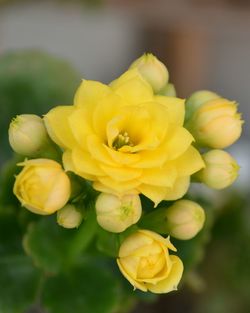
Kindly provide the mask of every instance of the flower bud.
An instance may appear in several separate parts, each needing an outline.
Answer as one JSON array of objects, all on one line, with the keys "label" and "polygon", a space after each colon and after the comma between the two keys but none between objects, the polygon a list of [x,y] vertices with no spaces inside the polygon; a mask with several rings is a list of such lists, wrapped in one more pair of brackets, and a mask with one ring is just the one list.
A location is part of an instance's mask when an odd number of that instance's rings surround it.
[{"label": "flower bud", "polygon": [[222,150],[212,150],[202,155],[206,166],[206,167],[197,173],[196,173],[194,177],[208,186],[208,187],[216,189],[222,189],[227,187],[231,185],[235,181],[238,176],[239,167],[235,159],[228,153]]},{"label": "flower bud", "polygon": [[117,196],[112,194],[102,193],[97,197],[96,205],[97,221],[101,227],[108,231],[116,233],[122,232],[130,226],[136,223],[140,219],[142,210],[139,195],[133,194],[129,195]]},{"label": "flower bud", "polygon": [[39,116],[30,114],[24,114],[18,116],[12,120],[9,129],[9,141],[12,148],[16,153],[26,156],[33,157],[37,156],[45,146],[49,144],[50,141],[43,121]]},{"label": "flower bud", "polygon": [[194,137],[197,143],[201,146],[213,148],[223,148],[227,147],[231,145],[240,137],[242,129],[242,124],[241,115],[237,111],[237,105],[235,102],[227,100],[228,99],[219,98],[204,103],[195,111],[191,118],[186,125],[186,126]]},{"label": "flower bud", "polygon": [[193,201],[187,200],[178,200],[171,206],[166,210],[166,221],[170,236],[174,237],[181,240],[187,240],[193,238],[203,227],[205,220],[205,213],[201,206]]},{"label": "flower bud", "polygon": [[185,101],[186,109],[185,119],[188,120],[196,110],[197,109],[203,104],[209,101],[220,98],[221,97],[217,94],[213,92],[206,90],[203,90],[195,92]]},{"label": "flower bud", "polygon": [[169,83],[164,87],[162,87],[164,88],[160,90],[159,94],[164,96],[171,97],[176,97],[177,93],[176,95],[176,90],[174,85],[170,83]]},{"label": "flower bud", "polygon": [[72,228],[76,228],[81,224],[83,217],[81,213],[76,209],[74,205],[68,204],[58,211],[57,212],[57,223],[61,226],[65,228],[71,229]]},{"label": "flower bud", "polygon": [[70,180],[59,163],[48,159],[35,159],[25,161],[17,165],[25,166],[24,167],[17,177],[14,186],[14,193],[21,203],[21,204],[34,213],[44,215],[52,214],[66,205],[70,196]]},{"label": "flower bud", "polygon": [[149,54],[145,54],[136,60],[131,64],[130,69],[135,68],[137,68],[140,73],[145,80],[151,85],[155,93],[159,92],[167,83],[169,78],[169,74],[167,69],[165,65],[160,61],[152,54],[148,53]]}]

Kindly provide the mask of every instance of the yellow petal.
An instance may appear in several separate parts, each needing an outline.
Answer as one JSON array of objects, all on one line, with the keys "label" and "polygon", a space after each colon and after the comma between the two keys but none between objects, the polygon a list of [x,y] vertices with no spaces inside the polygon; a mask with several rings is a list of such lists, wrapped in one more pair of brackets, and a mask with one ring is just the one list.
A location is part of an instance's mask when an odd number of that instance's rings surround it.
[{"label": "yellow petal", "polygon": [[151,100],[153,96],[153,92],[152,88],[142,77],[139,73],[137,69],[131,69],[126,72],[117,79],[110,84],[111,88],[126,101],[130,104],[138,104],[144,102],[150,101]]},{"label": "yellow petal", "polygon": [[136,279],[137,275],[137,272],[140,260],[140,256],[137,256],[131,255],[127,257],[120,258],[119,261],[122,266],[126,271],[131,278]]},{"label": "yellow petal", "polygon": [[70,148],[75,146],[76,145],[76,141],[72,133],[69,123],[69,117],[73,112],[75,107],[71,106],[58,106],[48,112],[44,117],[45,124],[48,132],[53,141],[61,147],[66,148]]},{"label": "yellow petal", "polygon": [[198,171],[205,166],[204,162],[199,152],[192,146],[190,146],[187,150],[187,151],[182,154],[178,159],[174,160],[172,164],[175,165],[179,175],[182,176],[188,176],[193,174]]},{"label": "yellow petal", "polygon": [[88,107],[87,105],[86,107],[77,109],[75,108],[69,118],[69,124],[75,137],[78,144],[80,146],[84,149],[86,148],[86,140],[87,136],[93,133],[93,131],[91,123],[91,112]]},{"label": "yellow petal", "polygon": [[78,107],[82,107],[86,105],[95,105],[103,98],[108,95],[111,91],[110,87],[106,85],[96,81],[87,80],[83,80],[75,95],[74,101],[74,105]]},{"label": "yellow petal", "polygon": [[121,108],[125,106],[125,104],[123,100],[119,96],[114,93],[110,93],[98,102],[97,102],[93,112],[93,117],[92,115],[93,123],[93,127],[95,132],[98,136],[98,137],[104,141],[106,141],[106,131],[107,125],[112,119],[118,115],[119,115]]},{"label": "yellow petal", "polygon": [[184,104],[185,100],[183,99],[178,98],[174,97],[168,97],[162,96],[158,95],[160,96],[155,96],[155,100],[165,106],[167,113],[169,122],[175,127],[178,126],[182,126],[184,122],[185,113],[185,109]]},{"label": "yellow petal", "polygon": [[172,262],[172,267],[170,272],[168,276],[164,279],[155,284],[152,284],[146,283],[147,289],[154,293],[160,294],[163,293],[167,293],[171,291],[176,290],[182,276],[183,272],[183,264],[179,257],[170,254],[170,258]]},{"label": "yellow petal", "polygon": [[[98,191],[106,193],[114,194],[120,196],[124,195],[123,194],[122,192],[114,192],[114,190],[110,188],[106,185],[104,185],[100,182],[99,181],[95,181],[93,184],[93,188]],[[134,189],[127,190],[126,194],[138,194],[138,191],[135,189]]]},{"label": "yellow petal", "polygon": [[[165,249],[169,247],[168,237],[167,239],[163,237],[157,233],[155,233],[155,232],[143,229],[142,229],[138,231],[139,233],[143,234],[148,237],[152,239],[153,239],[159,243],[160,243],[164,250]],[[176,251],[176,249],[174,248],[175,250],[173,251]]]},{"label": "yellow petal", "polygon": [[176,200],[181,198],[185,195],[188,190],[190,183],[190,177],[188,176],[184,177],[181,177],[177,178],[172,188],[167,188],[165,192],[164,199],[169,201]]},{"label": "yellow petal", "polygon": [[134,163],[140,159],[140,155],[138,154],[132,154],[126,153],[119,151],[117,151],[105,145],[104,147],[107,151],[114,161],[115,163],[123,165],[129,165],[133,163]]},{"label": "yellow petal", "polygon": [[154,207],[156,207],[161,201],[165,199],[165,195],[168,189],[165,187],[155,186],[146,184],[142,184],[138,186],[137,190],[141,193],[147,197],[155,203]]},{"label": "yellow petal", "polygon": [[101,176],[106,174],[100,169],[98,162],[91,157],[89,153],[79,149],[74,149],[72,152],[72,159],[73,165],[77,172],[82,174],[81,175],[83,178],[85,173],[88,174],[97,176]]},{"label": "yellow petal", "polygon": [[147,291],[147,287],[146,289],[145,284],[141,283],[140,283],[135,280],[130,276],[128,274],[125,270],[120,262],[119,258],[118,260],[117,258],[117,263],[120,270],[124,277],[129,281],[132,286],[134,286],[135,289],[138,289],[145,292]]},{"label": "yellow petal", "polygon": [[167,156],[167,160],[171,160],[175,159],[184,153],[188,148],[194,140],[193,136],[186,129],[182,127],[178,127],[173,134],[167,141],[166,145],[164,147],[165,153]]},{"label": "yellow petal", "polygon": [[72,151],[68,150],[67,150],[63,153],[63,161],[64,169],[67,171],[71,171],[80,176],[88,180],[92,181],[96,179],[96,177],[94,175],[88,174],[84,172],[82,172],[78,169],[75,166],[72,159]]},{"label": "yellow petal", "polygon": [[160,148],[158,149],[145,151],[141,151],[137,154],[133,154],[133,155],[137,155],[139,158],[134,163],[130,165],[131,167],[140,168],[153,168],[158,167],[158,168],[162,167],[165,162],[166,162],[167,156],[165,152],[165,151]]},{"label": "yellow petal", "polygon": [[133,180],[121,182],[114,180],[114,179],[107,176],[103,177],[99,176],[101,177],[98,177],[99,182],[112,190],[114,191],[111,193],[119,194],[123,193],[127,193],[131,190],[133,190],[137,188],[139,183],[137,179]]},{"label": "yellow petal", "polygon": [[112,158],[105,147],[105,145],[98,137],[94,135],[91,135],[87,137],[87,147],[89,152],[98,162],[113,166],[114,166],[118,165],[116,163]]},{"label": "yellow petal", "polygon": [[155,168],[149,169],[151,168],[145,169],[144,168],[143,173],[142,175],[139,179],[141,183],[159,186],[165,187],[164,186],[168,187],[172,187],[176,179],[176,169],[172,166],[166,166],[163,168]]},{"label": "yellow petal", "polygon": [[119,257],[122,258],[132,255],[139,249],[145,247],[149,246],[154,242],[154,238],[151,238],[151,233],[154,233],[150,231],[139,230],[126,238],[123,242],[120,248],[119,253]]},{"label": "yellow petal", "polygon": [[135,169],[123,166],[124,167],[114,167],[103,164],[100,164],[100,168],[105,172],[107,176],[110,176],[110,178],[116,181],[120,182],[124,182],[132,180],[137,179],[141,176],[142,172],[142,170],[140,169]]},{"label": "yellow petal", "polygon": [[72,154],[71,150],[67,150],[63,153],[63,157],[62,157],[64,169],[67,171],[70,171],[75,172],[76,170],[73,163],[72,158]]}]

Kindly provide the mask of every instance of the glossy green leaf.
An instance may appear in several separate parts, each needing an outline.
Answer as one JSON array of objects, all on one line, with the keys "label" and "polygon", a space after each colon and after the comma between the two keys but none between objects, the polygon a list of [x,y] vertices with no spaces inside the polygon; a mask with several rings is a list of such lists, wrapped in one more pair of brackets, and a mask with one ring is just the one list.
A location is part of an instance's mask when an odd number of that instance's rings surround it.
[{"label": "glossy green leaf", "polygon": [[26,235],[25,236],[23,241],[25,250],[31,257],[33,260],[35,265],[43,269],[45,272],[54,273],[64,270],[73,263],[83,250],[87,248],[94,236],[96,227],[95,215],[92,212],[88,217],[80,226],[78,229],[65,229],[57,224],[54,217],[44,217],[39,222],[31,224]]},{"label": "glossy green leaf", "polygon": [[119,307],[121,290],[117,279],[102,263],[98,263],[94,261],[89,261],[83,263],[80,267],[76,267],[69,272],[48,279],[44,287],[44,291],[42,297],[42,301],[43,305],[48,312],[49,313],[67,313],[71,312],[78,313],[115,313]]}]

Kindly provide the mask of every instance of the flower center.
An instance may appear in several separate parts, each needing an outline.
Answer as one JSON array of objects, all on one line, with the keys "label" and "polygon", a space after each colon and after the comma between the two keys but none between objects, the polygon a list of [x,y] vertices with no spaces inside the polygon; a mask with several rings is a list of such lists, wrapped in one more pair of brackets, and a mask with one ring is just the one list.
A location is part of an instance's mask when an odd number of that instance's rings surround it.
[{"label": "flower center", "polygon": [[126,145],[132,147],[133,145],[133,144],[130,140],[130,138],[127,132],[122,132],[124,133],[119,133],[117,137],[114,140],[112,145],[115,150],[119,150],[121,148]]}]

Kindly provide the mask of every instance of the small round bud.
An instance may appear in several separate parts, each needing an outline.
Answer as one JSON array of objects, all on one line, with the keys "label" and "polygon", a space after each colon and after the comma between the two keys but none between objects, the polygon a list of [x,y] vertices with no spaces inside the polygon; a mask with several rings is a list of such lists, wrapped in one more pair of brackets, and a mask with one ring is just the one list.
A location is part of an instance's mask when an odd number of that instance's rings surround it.
[{"label": "small round bud", "polygon": [[57,212],[57,223],[61,226],[65,228],[71,229],[72,228],[76,228],[81,224],[83,217],[81,213],[76,209],[74,205],[68,204],[58,211]]},{"label": "small round bud", "polygon": [[241,115],[237,111],[237,105],[235,102],[227,100],[228,99],[219,98],[204,103],[195,111],[191,118],[186,125],[188,129],[194,137],[197,143],[201,146],[219,149],[227,147],[231,145],[240,137],[242,130],[242,124]]},{"label": "small round bud", "polygon": [[167,227],[169,231],[169,235],[181,240],[187,240],[193,238],[203,227],[205,220],[205,213],[203,209],[200,205],[195,202],[188,200],[178,200],[171,206],[166,210],[166,217]]},{"label": "small round bud", "polygon": [[188,120],[196,110],[197,109],[203,104],[207,102],[221,97],[217,94],[213,92],[206,90],[201,90],[196,92],[195,92],[187,99],[185,103],[186,107],[186,114],[185,119]]},{"label": "small round bud", "polygon": [[139,195],[133,194],[129,195],[117,196],[112,194],[102,193],[98,196],[96,203],[97,223],[103,228],[108,231],[116,233],[122,232],[130,226],[136,223],[140,219],[142,210]]},{"label": "small round bud", "polygon": [[17,176],[14,186],[14,193],[23,206],[32,212],[37,214],[46,215],[52,214],[66,205],[69,199],[71,190],[70,185],[70,180],[59,163],[48,159],[34,159],[25,161],[17,165],[25,166]]},{"label": "small round bud", "polygon": [[171,83],[167,83],[165,87],[162,87],[164,88],[160,90],[159,94],[164,96],[171,97],[176,97],[177,93],[176,95],[176,90],[174,85]]},{"label": "small round bud", "polygon": [[197,173],[196,173],[194,177],[208,186],[208,187],[216,189],[222,189],[227,187],[231,185],[235,181],[238,176],[239,167],[235,159],[228,153],[222,150],[212,150],[202,155],[206,166],[206,167]]},{"label": "small round bud", "polygon": [[135,68],[137,68],[140,73],[143,77],[152,87],[155,93],[159,92],[167,83],[169,78],[169,74],[167,69],[165,65],[160,61],[152,54],[145,54],[139,58],[132,63],[130,67],[130,69]]},{"label": "small round bud", "polygon": [[42,148],[48,144],[49,139],[43,120],[39,116],[30,114],[24,114],[18,116],[12,120],[10,124],[9,131],[9,141],[12,148],[15,152],[21,155],[32,157],[36,156],[41,152]]}]

